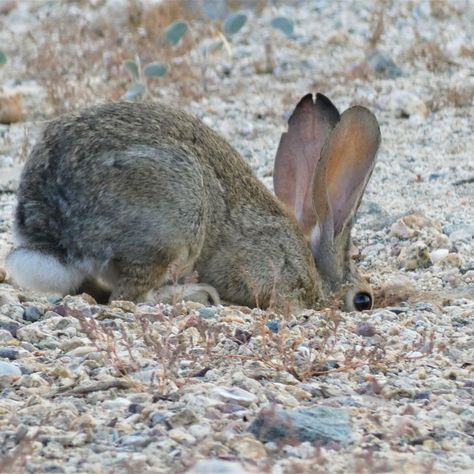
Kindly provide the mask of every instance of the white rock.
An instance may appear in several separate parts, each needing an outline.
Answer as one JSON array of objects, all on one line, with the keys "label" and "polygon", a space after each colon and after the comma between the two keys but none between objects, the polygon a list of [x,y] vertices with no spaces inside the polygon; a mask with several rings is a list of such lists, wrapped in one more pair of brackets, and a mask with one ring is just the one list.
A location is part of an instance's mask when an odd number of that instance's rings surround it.
[{"label": "white rock", "polygon": [[87,346],[81,346],[71,350],[66,353],[68,355],[72,357],[82,357],[92,352],[97,351],[97,350],[94,346],[90,346],[86,345]]},{"label": "white rock", "polygon": [[235,462],[231,462],[218,459],[204,459],[197,462],[191,469],[187,471],[187,474],[247,474],[246,470],[242,466],[240,463]]},{"label": "white rock", "polygon": [[113,410],[123,410],[128,408],[131,403],[129,399],[123,398],[116,398],[112,400],[108,400],[104,401],[102,405],[104,409]]},{"label": "white rock", "polygon": [[391,226],[389,236],[393,236],[398,238],[401,239],[407,239],[411,238],[414,234],[414,231],[407,226],[402,220],[400,220],[396,222]]},{"label": "white rock", "polygon": [[19,379],[22,375],[20,368],[13,364],[8,362],[4,362],[0,361],[0,387],[5,387],[9,385]]},{"label": "white rock", "polygon": [[212,391],[211,394],[213,396],[227,402],[233,402],[245,406],[249,406],[257,401],[257,397],[253,394],[237,387],[218,387]]},{"label": "white rock", "polygon": [[430,258],[433,263],[438,263],[446,259],[449,254],[449,250],[447,249],[438,249],[431,252],[430,253]]},{"label": "white rock", "polygon": [[384,100],[380,101],[385,103],[383,105],[394,113],[397,117],[406,116],[412,117],[413,116],[420,118],[426,118],[429,112],[428,108],[423,100],[411,92],[399,90],[395,90]]},{"label": "white rock", "polygon": [[196,438],[185,430],[186,429],[180,428],[175,428],[168,431],[168,436],[174,441],[181,444],[193,444],[196,442]]}]

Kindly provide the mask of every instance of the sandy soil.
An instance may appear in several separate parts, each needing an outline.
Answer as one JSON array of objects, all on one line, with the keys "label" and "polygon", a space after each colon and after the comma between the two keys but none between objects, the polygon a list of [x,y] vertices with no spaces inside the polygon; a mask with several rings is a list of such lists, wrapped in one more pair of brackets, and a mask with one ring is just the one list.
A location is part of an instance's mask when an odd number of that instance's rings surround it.
[{"label": "sandy soil", "polygon": [[[365,313],[345,313],[332,309],[295,315],[232,307],[211,307],[192,302],[151,306],[119,301],[109,306],[97,305],[89,296],[60,297],[35,294],[14,287],[7,278],[0,286],[0,472],[167,472],[214,473],[473,472],[474,244],[473,180],[474,8],[469,0],[383,2],[355,1],[241,2],[249,16],[247,24],[222,47],[203,58],[202,49],[215,41],[222,22],[205,16],[195,2],[91,0],[57,2],[0,0],[0,47],[8,58],[0,71],[0,127],[0,269],[10,246],[15,195],[21,167],[45,120],[69,110],[122,97],[134,83],[122,67],[123,61],[139,57],[142,64],[160,60],[170,65],[167,76],[147,80],[147,100],[160,100],[178,105],[195,114],[229,140],[270,188],[274,155],[289,114],[302,95],[319,91],[330,97],[341,111],[356,103],[370,108],[379,120],[383,140],[378,161],[361,206],[353,235],[358,266],[368,275],[376,295],[376,308]],[[178,17],[188,20],[192,33],[173,49],[163,43],[162,30]],[[333,410],[301,431],[302,411],[323,407]],[[281,14],[295,22],[291,38],[270,27],[272,19]],[[238,2],[203,2],[206,13],[226,16]],[[265,430],[255,430],[255,423],[263,419]],[[276,436],[275,426],[287,429]]]}]

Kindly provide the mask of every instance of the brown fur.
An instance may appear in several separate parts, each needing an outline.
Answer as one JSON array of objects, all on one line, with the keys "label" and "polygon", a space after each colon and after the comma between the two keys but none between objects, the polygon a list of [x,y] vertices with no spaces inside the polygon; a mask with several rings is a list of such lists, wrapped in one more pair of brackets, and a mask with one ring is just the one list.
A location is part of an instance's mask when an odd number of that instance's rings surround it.
[{"label": "brown fur", "polygon": [[296,221],[258,180],[249,166],[227,142],[197,119],[172,107],[142,103],[119,102],[106,104],[77,113],[65,115],[49,123],[40,142],[35,146],[25,166],[18,194],[16,228],[22,242],[20,247],[52,255],[66,266],[77,266],[80,261],[92,262],[87,272],[87,280],[101,275],[112,287],[111,298],[138,300],[144,298],[148,291],[165,284],[170,266],[180,267],[182,275],[197,269],[201,281],[215,287],[223,300],[242,305],[269,305],[276,281],[279,292],[290,296],[298,306],[313,307],[321,296],[321,285],[310,249]]}]

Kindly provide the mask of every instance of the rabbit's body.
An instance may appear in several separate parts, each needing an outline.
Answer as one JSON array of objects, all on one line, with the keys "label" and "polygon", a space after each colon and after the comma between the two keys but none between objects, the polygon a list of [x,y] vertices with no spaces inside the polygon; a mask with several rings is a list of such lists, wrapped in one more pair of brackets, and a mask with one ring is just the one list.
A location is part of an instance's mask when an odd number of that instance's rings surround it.
[{"label": "rabbit's body", "polygon": [[224,300],[244,305],[268,304],[275,286],[303,306],[313,306],[320,296],[321,285],[307,240],[296,221],[255,176],[249,166],[227,142],[197,119],[173,108],[160,105],[120,102],[101,106],[54,120],[46,128],[42,139],[34,148],[24,169],[19,190],[16,223],[18,246],[10,255],[7,262],[14,279],[23,286],[66,294],[79,288],[86,279],[102,278],[112,289],[111,298],[138,300],[165,282],[171,270],[181,276],[197,270],[200,281],[213,286]]}]

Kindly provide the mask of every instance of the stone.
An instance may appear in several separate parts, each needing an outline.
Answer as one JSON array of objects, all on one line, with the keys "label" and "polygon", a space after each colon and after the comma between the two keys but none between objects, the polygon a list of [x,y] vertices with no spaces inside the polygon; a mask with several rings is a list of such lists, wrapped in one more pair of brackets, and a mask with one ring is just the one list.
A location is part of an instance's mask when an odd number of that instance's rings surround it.
[{"label": "stone", "polygon": [[11,332],[5,329],[0,329],[0,345],[10,345],[14,344],[14,341],[13,336]]},{"label": "stone", "polygon": [[182,410],[170,416],[169,416],[167,420],[171,427],[176,428],[193,424],[197,422],[198,420],[194,412],[188,408]]},{"label": "stone", "polygon": [[16,348],[6,347],[1,347],[0,350],[0,358],[6,358],[4,359],[14,360],[18,358],[19,352]]},{"label": "stone", "polygon": [[237,387],[218,387],[211,392],[211,396],[212,396],[226,402],[235,403],[244,406],[249,406],[257,401],[257,397],[253,394],[245,390],[241,389]]},{"label": "stone", "polygon": [[118,411],[120,411],[127,410],[131,402],[126,398],[121,397],[117,397],[117,398],[109,400],[104,401],[102,407],[107,410]]},{"label": "stone", "polygon": [[[4,290],[0,290],[0,307],[7,304],[12,305],[18,305],[19,301],[17,295],[10,291]],[[1,272],[4,270],[0,268],[0,284],[1,282],[2,276]]]},{"label": "stone", "polygon": [[28,306],[24,309],[23,318],[24,320],[30,322],[35,322],[39,320],[43,314],[41,310],[34,306]]},{"label": "stone", "polygon": [[244,435],[240,436],[237,436],[231,440],[230,445],[238,454],[240,458],[253,460],[254,461],[258,461],[258,460],[266,457],[267,453],[265,447],[262,442],[256,439],[249,435]]},{"label": "stone", "polygon": [[407,246],[402,249],[398,258],[400,265],[407,270],[414,270],[422,268],[426,268],[432,265],[432,262],[430,258],[430,254],[427,245],[420,241],[414,243]]},{"label": "stone", "polygon": [[360,336],[367,337],[371,337],[375,335],[376,334],[376,330],[374,326],[374,325],[367,321],[359,321],[355,329],[355,333]]},{"label": "stone", "polygon": [[474,224],[448,224],[443,227],[443,232],[447,235],[453,240],[453,234],[458,234],[463,237],[474,237]]},{"label": "stone", "polygon": [[198,423],[200,424],[195,424],[188,427],[187,428],[188,432],[198,440],[202,440],[211,435],[213,430],[210,424]]},{"label": "stone", "polygon": [[203,307],[198,310],[199,315],[204,318],[210,318],[216,315],[216,308],[214,307]]},{"label": "stone", "polygon": [[63,297],[60,295],[51,295],[47,297],[48,302],[55,305],[60,303],[62,301]]},{"label": "stone", "polygon": [[387,54],[376,49],[369,52],[367,56],[367,62],[370,68],[377,74],[382,77],[392,79],[402,76],[402,71]]},{"label": "stone", "polygon": [[19,367],[9,362],[0,361],[0,387],[4,387],[9,385],[19,379],[23,375]]},{"label": "stone", "polygon": [[403,240],[412,238],[414,234],[414,233],[413,229],[411,229],[402,221],[404,220],[399,220],[392,224],[392,225],[390,229],[389,236],[392,237],[396,237]]},{"label": "stone", "polygon": [[10,333],[11,337],[16,338],[19,330],[22,328],[22,325],[15,321],[12,321],[10,318],[2,316],[2,314],[0,314],[0,330],[4,331],[8,331]]},{"label": "stone", "polygon": [[275,320],[271,320],[267,322],[266,325],[269,330],[274,333],[278,333],[280,328],[279,321]]},{"label": "stone", "polygon": [[23,318],[24,308],[19,304],[11,303],[10,303],[3,305],[0,309],[0,315],[3,315],[19,323],[23,323]]},{"label": "stone", "polygon": [[412,92],[396,89],[390,94],[382,99],[382,105],[393,112],[396,117],[401,118],[408,118],[414,116],[420,119],[426,118],[430,112],[424,101]]},{"label": "stone", "polygon": [[283,441],[288,444],[299,443],[307,441],[325,443],[334,442],[346,444],[352,441],[352,430],[347,413],[341,409],[319,406],[310,408],[284,409],[277,407],[263,409],[251,424],[248,429],[256,438],[263,442],[278,441]]},{"label": "stone", "polygon": [[167,416],[164,412],[156,411],[150,417],[150,425],[153,426],[163,423],[166,420]]},{"label": "stone", "polygon": [[226,461],[219,459],[202,459],[195,464],[191,469],[186,472],[186,474],[247,474],[247,472],[240,463],[228,461]]},{"label": "stone", "polygon": [[53,336],[48,336],[38,342],[37,343],[37,347],[40,349],[44,350],[46,349],[53,350],[59,347],[60,343],[59,339]]},{"label": "stone", "polygon": [[168,434],[169,438],[176,442],[180,444],[190,445],[195,443],[196,442],[196,438],[187,432],[185,429],[181,428],[175,428],[168,431]]},{"label": "stone", "polygon": [[73,349],[67,352],[67,355],[73,357],[83,357],[89,354],[89,353],[97,351],[97,348],[93,346],[87,345],[83,345],[85,346],[80,346]]},{"label": "stone", "polygon": [[447,258],[449,254],[449,250],[448,249],[440,248],[442,249],[437,249],[433,251],[429,254],[431,261],[435,264],[437,264],[443,261]]}]

